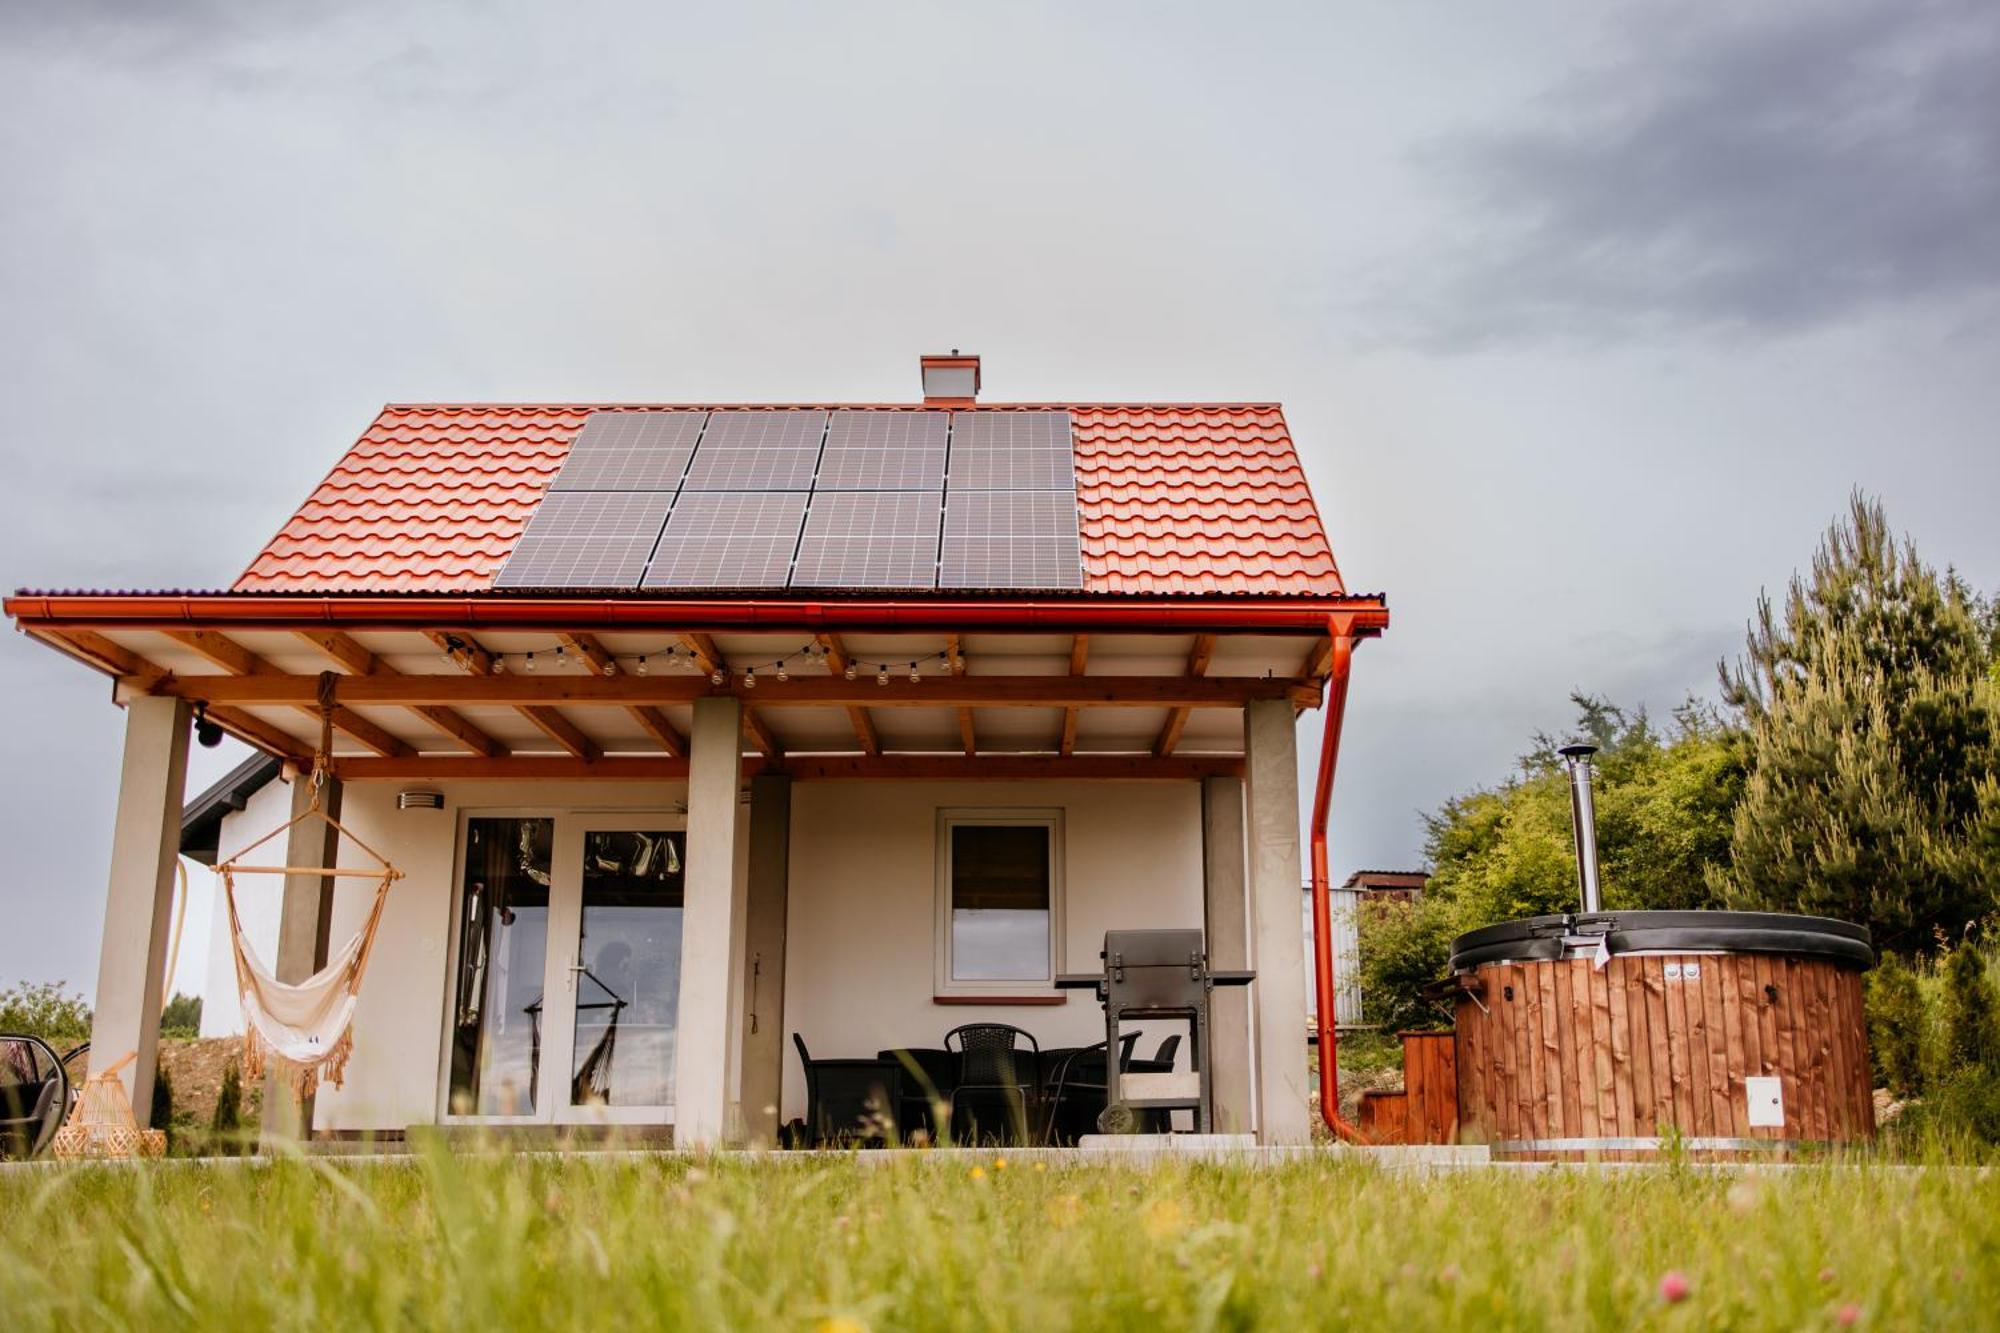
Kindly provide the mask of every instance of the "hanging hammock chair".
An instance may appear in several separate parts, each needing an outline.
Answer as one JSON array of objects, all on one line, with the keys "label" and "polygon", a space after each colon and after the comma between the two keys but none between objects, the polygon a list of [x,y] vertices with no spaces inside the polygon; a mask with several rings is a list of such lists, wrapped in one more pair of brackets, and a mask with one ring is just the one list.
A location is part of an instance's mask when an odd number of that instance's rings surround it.
[{"label": "hanging hammock chair", "polygon": [[[322,675],[320,691],[321,739],[311,773],[312,795],[306,810],[215,866],[225,899],[240,1000],[245,1021],[245,1067],[249,1077],[260,1077],[269,1066],[281,1073],[298,1101],[313,1095],[322,1079],[339,1088],[352,1047],[352,1022],[368,959],[381,923],[389,889],[403,873],[324,810],[322,796],[330,749],[334,675]],[[295,875],[319,878],[360,878],[376,882],[374,901],[360,928],[329,956],[325,965],[302,982],[282,982],[257,954],[246,936],[236,900],[236,878],[247,875]],[[321,822],[377,863],[367,868],[328,868],[246,864],[244,857],[311,819]]]}]

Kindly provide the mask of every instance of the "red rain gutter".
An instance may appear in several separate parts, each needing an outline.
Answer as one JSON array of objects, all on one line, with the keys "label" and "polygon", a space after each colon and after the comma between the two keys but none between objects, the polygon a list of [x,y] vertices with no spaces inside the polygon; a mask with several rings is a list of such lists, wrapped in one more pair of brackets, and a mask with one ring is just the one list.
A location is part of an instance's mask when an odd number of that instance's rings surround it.
[{"label": "red rain gutter", "polygon": [[4,600],[4,612],[20,624],[46,628],[203,628],[234,629],[336,625],[368,629],[414,629],[451,627],[603,629],[791,629],[962,630],[966,628],[1060,631],[1231,631],[1251,633],[1325,633],[1330,616],[1364,634],[1386,628],[1389,613],[1382,597],[1161,599],[1085,598],[1058,600],[796,600],[519,599],[488,595],[311,596],[243,594],[23,594]]},{"label": "red rain gutter", "polygon": [[1336,617],[1328,623],[1333,644],[1324,709],[1325,722],[1310,827],[1311,880],[1321,1115],[1328,1128],[1343,1141],[1360,1143],[1368,1140],[1340,1115],[1337,1061],[1337,1023],[1328,860],[1328,818],[1355,640],[1351,625]]}]

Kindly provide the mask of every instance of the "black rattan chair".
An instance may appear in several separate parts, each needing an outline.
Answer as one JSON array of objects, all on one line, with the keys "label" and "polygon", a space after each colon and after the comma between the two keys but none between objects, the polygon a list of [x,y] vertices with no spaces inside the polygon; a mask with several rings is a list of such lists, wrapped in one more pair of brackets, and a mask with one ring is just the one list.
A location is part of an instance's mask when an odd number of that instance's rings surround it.
[{"label": "black rattan chair", "polygon": [[806,1147],[868,1143],[894,1143],[898,1139],[895,1118],[900,1101],[900,1068],[895,1062],[878,1059],[814,1059],[802,1038],[796,1031],[793,1038],[805,1073],[807,1094]]},{"label": "black rattan chair", "polygon": [[[1038,1080],[1039,1046],[1032,1034],[1007,1024],[976,1023],[962,1025],[945,1034],[944,1046],[958,1057],[958,1072],[952,1097],[950,1125],[955,1142],[976,1142],[1004,1137],[990,1128],[997,1122],[1005,1125],[1014,1142],[1031,1142],[1031,1124],[1038,1138],[1043,1104]],[[994,1108],[982,1132],[978,1111],[982,1105]]]}]

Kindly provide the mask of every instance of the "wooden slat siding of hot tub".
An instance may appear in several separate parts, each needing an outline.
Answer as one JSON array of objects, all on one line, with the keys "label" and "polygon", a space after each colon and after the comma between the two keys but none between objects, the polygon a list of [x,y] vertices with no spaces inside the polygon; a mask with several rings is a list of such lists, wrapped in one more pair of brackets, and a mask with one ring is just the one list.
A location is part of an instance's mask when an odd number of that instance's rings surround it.
[{"label": "wooden slat siding of hot tub", "polygon": [[1455,1031],[1463,1031],[1464,1055],[1456,1064],[1457,1119],[1462,1137],[1470,1134],[1476,1142],[1487,1130],[1480,1114],[1489,1073],[1483,1049],[1487,1026],[1476,1022],[1460,1027],[1463,1012],[1470,1010],[1476,1015],[1477,1009],[1466,995],[1461,994],[1455,1007]]},{"label": "wooden slat siding of hot tub", "polygon": [[1572,989],[1573,966],[1568,963],[1554,963],[1540,969],[1550,983],[1544,994],[1553,993],[1553,1002],[1537,1015],[1546,1032],[1553,1014],[1554,1059],[1548,1066],[1550,1082],[1549,1114],[1545,1132],[1551,1137],[1573,1136],[1583,1133],[1583,1112],[1577,1087],[1576,1066],[1579,1050],[1576,1038],[1576,997]]},{"label": "wooden slat siding of hot tub", "polygon": [[1734,1087],[1738,1074],[1729,1062],[1728,1013],[1724,1000],[1724,959],[1712,958],[1705,961],[1699,980],[1705,1023],[1711,1081],[1709,1085],[1714,1135],[1728,1137],[1735,1136],[1736,1117]]},{"label": "wooden slat siding of hot tub", "polygon": [[1564,1100],[1567,1090],[1559,1073],[1563,1026],[1557,1003],[1557,968],[1544,966],[1530,969],[1529,979],[1540,991],[1537,1032],[1544,1058],[1537,1066],[1536,1072],[1541,1076],[1539,1090],[1550,1124],[1574,1123],[1563,1118]]},{"label": "wooden slat siding of hot tub", "polygon": [[1599,975],[1605,990],[1613,1076],[1613,1093],[1617,1135],[1629,1137],[1637,1133],[1634,1114],[1633,1075],[1628,1007],[1628,981],[1623,969],[1614,973],[1608,965]]},{"label": "wooden slat siding of hot tub", "polygon": [[1401,1035],[1406,1103],[1405,1114],[1406,1142],[1420,1144],[1441,1144],[1455,1142],[1458,1120],[1454,1048],[1456,1035],[1451,1032],[1409,1033]]},{"label": "wooden slat siding of hot tub", "polygon": [[1653,1134],[1653,1108],[1651,1098],[1651,1048],[1646,1016],[1645,993],[1641,960],[1627,959],[1618,971],[1623,982],[1618,991],[1624,996],[1625,1018],[1630,1046],[1632,1078],[1630,1114],[1633,1134],[1643,1136]]},{"label": "wooden slat siding of hot tub", "polygon": [[1528,970],[1519,964],[1509,968],[1509,981],[1515,997],[1511,1018],[1514,1028],[1513,1039],[1519,1062],[1514,1070],[1516,1130],[1519,1137],[1534,1137],[1534,1126],[1542,1123],[1546,1105],[1544,1090],[1538,1097],[1536,1075],[1537,1055],[1540,1039],[1538,996],[1532,989]]},{"label": "wooden slat siding of hot tub", "polygon": [[1614,1068],[1614,1046],[1610,1014],[1608,962],[1604,969],[1585,959],[1591,1009],[1591,1028],[1595,1061],[1598,1114],[1601,1131],[1607,1135],[1618,1135],[1616,1074]]},{"label": "wooden slat siding of hot tub", "polygon": [[[1760,955],[1754,958],[1754,972],[1758,994],[1758,1018],[1761,1070],[1764,1075],[1781,1078],[1781,1096],[1784,1088],[1782,1068],[1784,1062],[1779,1021],[1779,1007],[1771,992],[1775,988],[1778,971],[1772,958]],[[1763,1130],[1765,1137],[1784,1138],[1783,1126]]]},{"label": "wooden slat siding of hot tub", "polygon": [[1845,1046],[1840,1030],[1841,1009],[1837,981],[1827,970],[1815,969],[1817,974],[1815,988],[1821,1006],[1821,1026],[1816,1029],[1825,1053],[1829,1117],[1828,1138],[1845,1139],[1851,1133]]},{"label": "wooden slat siding of hot tub", "polygon": [[1653,1120],[1656,1134],[1674,1123],[1673,1065],[1670,1032],[1671,1013],[1665,989],[1662,958],[1647,957],[1637,960],[1643,969],[1648,1011],[1653,1077],[1651,1093]]},{"label": "wooden slat siding of hot tub", "polygon": [[1867,1045],[1867,1024],[1865,1010],[1865,981],[1857,975],[1848,987],[1851,1030],[1857,1057],[1856,1077],[1859,1085],[1860,1101],[1861,1130],[1864,1137],[1872,1138],[1876,1129],[1873,1089],[1874,1083]]},{"label": "wooden slat siding of hot tub", "polygon": [[1732,971],[1732,988],[1726,1002],[1733,1006],[1734,1019],[1731,1025],[1733,1067],[1741,1073],[1737,1085],[1743,1092],[1739,1110],[1738,1137],[1759,1137],[1749,1124],[1747,1086],[1742,1081],[1760,1071],[1758,1008],[1759,995],[1755,987],[1754,964],[1747,958]]}]

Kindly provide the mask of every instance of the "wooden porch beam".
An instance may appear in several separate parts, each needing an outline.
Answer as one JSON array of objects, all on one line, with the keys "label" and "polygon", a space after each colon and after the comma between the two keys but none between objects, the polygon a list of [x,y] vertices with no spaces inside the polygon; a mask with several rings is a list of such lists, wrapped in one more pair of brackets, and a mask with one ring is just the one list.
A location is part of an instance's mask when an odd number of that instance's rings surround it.
[{"label": "wooden porch beam", "polygon": [[[1187,706],[1178,706],[1171,709],[1166,723],[1156,741],[1153,751],[1156,757],[1165,758],[1171,754],[1179,742],[1192,711]],[[1216,638],[1213,634],[1197,634],[1194,640],[1187,667],[1187,675],[1191,678],[1204,678],[1213,655]]]},{"label": "wooden porch beam", "polygon": [[[627,713],[671,756],[686,757],[689,752],[687,740],[658,708],[648,705],[627,705]],[[618,674],[619,668],[615,660],[594,636],[580,633],[566,633],[558,636],[560,641],[580,658],[596,675],[607,677]]]},{"label": "wooden porch beam", "polygon": [[[402,673],[380,661],[373,653],[341,631],[297,631],[297,637],[309,644],[356,676],[398,676]],[[434,705],[418,705],[409,707],[410,712],[434,728],[457,741],[474,754],[496,758],[507,753],[507,747],[451,708]]]},{"label": "wooden porch beam", "polygon": [[[1317,706],[1318,690],[1288,680],[1239,677],[1205,678],[1166,676],[972,676],[924,679],[916,683],[892,675],[886,684],[829,677],[762,678],[753,692],[734,679],[717,688],[704,680],[662,677],[507,674],[475,677],[426,675],[350,677],[340,686],[343,701],[355,705],[617,706],[686,704],[703,697],[735,695],[759,708],[861,705],[865,707],[1142,707],[1235,708],[1256,700],[1277,699]],[[138,677],[122,679],[132,689],[216,703],[244,705],[313,705],[317,698],[317,677],[270,674],[251,676],[166,677],[149,683]]]},{"label": "wooden porch beam", "polygon": [[[501,701],[514,704],[520,714],[574,757],[587,763],[601,757],[601,749],[555,708],[541,703],[531,679],[496,675],[497,659],[468,635],[439,631],[426,631],[426,636],[464,671],[478,678],[478,682],[459,680],[460,684],[506,681],[517,686],[527,683],[530,689],[514,691],[517,697]],[[401,676],[397,680],[410,683],[442,679],[434,676]],[[453,700],[423,700],[421,702],[450,704]]]},{"label": "wooden porch beam", "polygon": [[694,658],[703,675],[711,675],[718,670],[726,670],[723,657],[717,648],[712,637],[705,633],[687,633],[680,636],[682,644]]},{"label": "wooden porch beam", "polygon": [[[1069,667],[1069,675],[1073,678],[1080,678],[1085,674],[1089,650],[1089,635],[1080,633],[1073,636]],[[1079,710],[1073,706],[1064,710],[1062,730],[1059,746],[1059,754],[1065,757],[1073,755],[1079,718]]]},{"label": "wooden porch beam", "polygon": [[[218,632],[207,630],[165,630],[163,634],[237,678],[285,678],[280,669]],[[378,724],[341,705],[335,705],[328,716],[332,726],[384,757],[399,758],[414,755],[415,749]],[[314,684],[314,701],[293,703],[296,710],[318,719],[317,677]]]},{"label": "wooden porch beam", "polygon": [[[1226,756],[1156,759],[1146,755],[1084,755],[1064,759],[1047,755],[986,755],[973,759],[949,755],[888,755],[874,756],[788,756],[782,769],[796,781],[829,780],[966,781],[1048,779],[1196,781],[1213,776],[1241,776],[1243,760]],[[686,779],[689,760],[671,757],[611,755],[587,762],[570,756],[520,755],[497,759],[449,755],[426,755],[403,759],[348,757],[334,760],[333,775],[344,782],[577,780],[658,781]],[[771,770],[767,760],[747,756],[743,762],[746,775]]]},{"label": "wooden porch beam", "polygon": [[100,634],[89,630],[73,630],[55,631],[36,628],[25,631],[31,636],[66,654],[112,676],[144,683],[142,689],[149,691],[152,685],[168,677],[171,673]]}]

